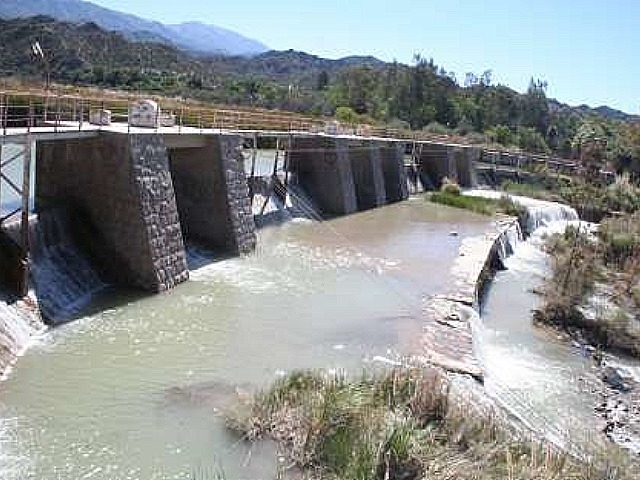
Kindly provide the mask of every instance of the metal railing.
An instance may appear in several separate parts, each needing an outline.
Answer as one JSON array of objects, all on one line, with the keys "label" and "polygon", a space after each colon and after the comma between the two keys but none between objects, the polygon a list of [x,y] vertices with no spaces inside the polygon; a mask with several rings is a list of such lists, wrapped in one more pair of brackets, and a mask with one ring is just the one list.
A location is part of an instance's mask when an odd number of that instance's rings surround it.
[{"label": "metal railing", "polygon": [[[0,135],[10,135],[14,129],[23,129],[28,133],[45,127],[54,132],[75,128],[81,130],[90,124],[91,111],[110,110],[113,124],[129,124],[129,111],[134,104],[142,99],[138,97],[120,97],[110,96],[100,97],[10,91],[12,92],[0,92]],[[265,131],[288,132],[292,131],[317,132],[324,130],[326,120],[281,112],[272,112],[258,109],[222,108],[194,104],[166,98],[144,97],[156,101],[162,108],[163,113],[171,115],[175,118],[175,127],[179,132],[182,128],[197,129],[213,129],[237,131]],[[155,129],[164,128],[158,124]]]},{"label": "metal railing", "polygon": [[[126,96],[117,92],[87,90],[81,94],[56,92],[0,91],[0,137],[20,133],[99,130],[108,126],[90,123],[91,112],[103,110],[110,110],[112,125],[131,130],[132,126],[129,121],[129,113],[132,106],[143,98],[155,101],[164,114],[171,115],[176,124],[168,128],[155,121],[155,131],[171,128],[172,133],[191,133],[208,130],[255,133],[266,136],[281,134],[300,133],[316,134],[320,132],[412,142],[428,142],[472,146],[464,137],[439,135],[426,132],[388,128],[383,126],[343,124],[328,118],[307,116],[290,112],[276,111],[247,107],[221,107],[180,99],[152,96]],[[551,170],[572,172],[579,167],[575,161],[542,155],[518,152],[495,150],[483,147],[483,163],[501,164],[502,158],[517,159],[517,168],[535,165],[542,165]],[[492,162],[485,162],[490,157]]]}]

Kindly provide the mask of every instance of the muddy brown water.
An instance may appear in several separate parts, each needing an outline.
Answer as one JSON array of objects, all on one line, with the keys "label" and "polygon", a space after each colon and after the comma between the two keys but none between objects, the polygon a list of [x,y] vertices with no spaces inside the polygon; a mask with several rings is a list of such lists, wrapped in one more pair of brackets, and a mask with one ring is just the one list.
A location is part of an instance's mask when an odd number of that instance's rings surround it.
[{"label": "muddy brown water", "polygon": [[271,445],[263,445],[252,450],[227,431],[213,412],[240,392],[266,385],[285,372],[301,368],[342,369],[352,371],[384,363],[416,348],[422,327],[419,319],[422,297],[446,290],[449,270],[463,239],[487,231],[488,218],[431,204],[418,197],[406,202],[323,223],[297,221],[260,230],[258,251],[250,257],[209,263],[192,273],[190,281],[165,294],[140,298],[121,295],[104,300],[105,310],[46,333],[20,361],[9,379],[0,386],[0,479],[144,479],[213,478],[222,471],[227,478],[272,478],[277,462]]}]

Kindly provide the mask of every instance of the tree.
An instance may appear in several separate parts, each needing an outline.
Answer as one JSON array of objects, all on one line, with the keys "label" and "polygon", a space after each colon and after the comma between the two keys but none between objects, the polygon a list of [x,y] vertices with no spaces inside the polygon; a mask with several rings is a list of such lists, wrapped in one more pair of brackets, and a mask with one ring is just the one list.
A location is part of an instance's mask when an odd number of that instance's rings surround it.
[{"label": "tree", "polygon": [[317,90],[321,91],[326,89],[329,83],[329,76],[326,70],[322,70],[318,75],[316,86]]},{"label": "tree", "polygon": [[522,98],[522,124],[526,127],[531,127],[537,130],[540,134],[545,135],[549,127],[549,123],[550,119],[548,101],[546,96],[547,82],[538,80],[532,78],[526,94]]}]

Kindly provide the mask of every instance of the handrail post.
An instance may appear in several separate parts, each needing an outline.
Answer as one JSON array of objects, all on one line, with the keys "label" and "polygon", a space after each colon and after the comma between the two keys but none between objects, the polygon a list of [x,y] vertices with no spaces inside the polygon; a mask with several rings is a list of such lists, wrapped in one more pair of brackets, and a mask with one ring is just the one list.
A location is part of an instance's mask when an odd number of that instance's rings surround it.
[{"label": "handrail post", "polygon": [[58,133],[58,129],[60,121],[61,113],[60,100],[60,96],[59,91],[56,95],[56,116],[54,126],[54,132]]},{"label": "handrail post", "polygon": [[30,94],[29,99],[28,116],[27,133],[30,133],[33,126],[33,114],[34,116],[33,101],[33,100]]},{"label": "handrail post", "polygon": [[79,131],[83,130],[82,129],[84,116],[84,103],[83,99],[80,99],[80,106],[79,127]]},{"label": "handrail post", "polygon": [[32,149],[32,138],[29,134],[26,139],[23,162],[23,174],[22,197],[21,234],[21,241],[24,252],[27,253],[29,249],[29,218],[30,196],[31,159]]},{"label": "handrail post", "polygon": [[3,91],[0,97],[0,128],[2,129],[3,135],[7,135],[6,134],[5,109],[7,109],[6,102],[6,93],[4,92]]},{"label": "handrail post", "polygon": [[73,123],[77,122],[77,118],[78,114],[77,109],[77,98],[75,97],[73,97],[72,116],[72,121]]},{"label": "handrail post", "polygon": [[49,94],[48,90],[47,90],[44,95],[44,101],[43,118],[43,122],[45,122],[45,124],[48,120],[48,106]]}]

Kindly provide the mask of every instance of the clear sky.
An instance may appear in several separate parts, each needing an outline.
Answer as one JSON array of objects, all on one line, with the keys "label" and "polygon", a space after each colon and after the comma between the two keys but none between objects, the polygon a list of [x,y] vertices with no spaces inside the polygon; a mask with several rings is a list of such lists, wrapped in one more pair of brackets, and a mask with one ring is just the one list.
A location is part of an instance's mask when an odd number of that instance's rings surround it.
[{"label": "clear sky", "polygon": [[465,73],[492,70],[494,83],[506,84],[520,91],[525,90],[531,77],[548,81],[548,95],[573,105],[586,103],[592,106],[606,105],[636,114],[640,112],[640,1],[632,0],[283,0],[91,0],[99,5],[167,23],[175,23],[195,20],[231,29],[261,41],[276,50],[295,49],[331,58],[353,55],[373,55],[381,59],[410,63],[415,52],[433,60],[456,75],[463,82]]}]

